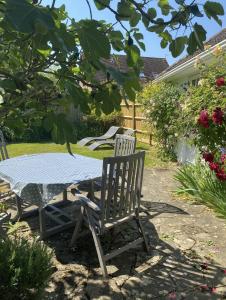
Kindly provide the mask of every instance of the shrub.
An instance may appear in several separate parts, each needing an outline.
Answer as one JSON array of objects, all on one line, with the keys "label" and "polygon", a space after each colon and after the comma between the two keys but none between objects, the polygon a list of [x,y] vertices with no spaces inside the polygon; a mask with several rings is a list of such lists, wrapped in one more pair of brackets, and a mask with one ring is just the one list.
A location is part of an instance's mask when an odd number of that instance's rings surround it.
[{"label": "shrub", "polygon": [[[197,65],[201,74],[201,78],[198,83],[198,86],[190,86],[187,91],[183,96],[181,100],[181,106],[182,108],[180,118],[179,127],[181,134],[190,136],[201,151],[204,147],[206,151],[214,151],[225,146],[226,138],[226,116],[225,118],[226,106],[225,100],[226,98],[226,54],[219,54],[216,58],[214,62],[208,66],[200,62]],[[220,114],[223,114],[220,119]]]},{"label": "shrub", "polygon": [[162,82],[160,83],[151,83],[147,85],[139,95],[138,98],[144,105],[144,111],[147,119],[153,131],[154,137],[159,144],[163,154],[165,154],[171,157],[175,157],[174,150],[175,145],[177,140],[178,132],[177,125],[177,121],[180,115],[179,104],[182,91],[181,88],[173,86],[172,84]]},{"label": "shrub", "polygon": [[12,238],[0,239],[0,294],[2,300],[29,299],[40,296],[50,277],[53,271],[51,260],[52,259],[52,255],[44,244],[40,242],[34,241],[30,243],[23,238],[19,239],[20,238]]},{"label": "shrub", "polygon": [[108,115],[101,114],[103,115],[98,116],[93,113],[90,115],[84,117],[82,122],[79,122],[75,123],[75,125],[77,133],[77,138],[78,140],[88,136],[98,136],[104,134],[112,125],[119,126],[121,125],[121,112],[114,112]]},{"label": "shrub", "polygon": [[194,165],[185,165],[180,168],[174,178],[182,185],[175,192],[179,195],[184,194],[189,195],[196,200],[202,203],[207,205],[226,218],[226,182],[218,180],[214,171],[212,171],[206,163],[202,162],[198,162]]}]

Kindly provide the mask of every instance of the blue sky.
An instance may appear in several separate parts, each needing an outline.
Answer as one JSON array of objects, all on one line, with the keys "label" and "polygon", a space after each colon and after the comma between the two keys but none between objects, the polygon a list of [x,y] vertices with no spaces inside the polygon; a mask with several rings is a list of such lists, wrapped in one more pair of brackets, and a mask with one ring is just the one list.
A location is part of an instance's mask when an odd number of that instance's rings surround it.
[{"label": "blue sky", "polygon": [[[162,57],[166,58],[169,64],[171,64],[180,58],[173,58],[167,48],[162,50],[160,46],[160,41],[161,41],[155,33],[148,32],[141,23],[139,27],[144,36],[144,40],[146,47],[146,52],[142,51],[142,56]],[[65,5],[70,17],[74,17],[76,21],[77,20],[89,17],[89,10],[87,4],[85,0],[56,0],[56,7],[66,4]],[[203,25],[207,32],[207,39],[217,33],[222,29],[216,22],[205,17],[206,18],[199,18],[198,22]],[[93,4],[93,0],[89,1],[92,7],[93,15],[93,19],[104,20],[107,22],[111,23],[115,22],[114,15],[107,10],[98,11]],[[218,0],[224,7],[226,13],[226,0]],[[222,19],[223,23],[223,27],[226,27],[226,15]],[[42,3],[44,4],[48,4],[52,2],[51,0],[43,0]],[[112,4],[116,3],[119,1],[112,0]],[[205,3],[205,1],[201,0],[200,3]],[[181,55],[183,56],[186,55],[186,52]],[[158,1],[154,0],[153,3]],[[173,6],[173,1],[171,1]],[[128,29],[130,27],[127,25]]]}]

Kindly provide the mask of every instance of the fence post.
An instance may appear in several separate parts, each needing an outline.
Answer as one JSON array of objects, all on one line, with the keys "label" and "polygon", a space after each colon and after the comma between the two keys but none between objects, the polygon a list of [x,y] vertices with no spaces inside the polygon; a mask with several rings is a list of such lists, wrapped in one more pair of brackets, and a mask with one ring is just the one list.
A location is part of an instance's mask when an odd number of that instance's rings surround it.
[{"label": "fence post", "polygon": [[132,118],[133,130],[136,130],[136,113],[135,108],[136,110],[135,106],[135,102],[133,102],[132,105]]}]

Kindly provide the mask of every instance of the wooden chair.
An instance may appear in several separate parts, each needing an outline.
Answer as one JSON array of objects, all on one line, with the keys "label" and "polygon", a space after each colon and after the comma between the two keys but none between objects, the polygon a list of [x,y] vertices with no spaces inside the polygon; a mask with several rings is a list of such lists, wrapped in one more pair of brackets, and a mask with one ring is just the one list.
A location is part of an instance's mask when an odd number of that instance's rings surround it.
[{"label": "wooden chair", "polygon": [[118,134],[116,135],[114,151],[114,156],[120,156],[129,155],[135,153],[136,147],[136,138],[125,134],[122,135]]},{"label": "wooden chair", "polygon": [[7,150],[5,141],[4,136],[1,130],[0,131],[0,160],[4,160],[9,158]]},{"label": "wooden chair", "polygon": [[[15,196],[13,192],[10,189],[9,184],[4,181],[0,179],[0,204],[5,202]],[[0,131],[0,161],[5,160],[9,158],[8,152],[7,150],[5,141],[4,136],[1,130]],[[10,218],[10,214],[5,213],[1,212],[3,213],[0,213],[0,225],[4,222],[8,220]]]},{"label": "wooden chair", "polygon": [[[101,195],[98,202],[91,201],[90,199],[80,194],[76,194],[80,201],[81,205],[81,210],[72,237],[70,246],[72,246],[79,235],[79,231],[81,227],[82,221],[86,222],[92,234],[103,275],[105,279],[107,275],[106,261],[143,242],[147,251],[149,250],[148,243],[141,223],[139,217],[140,200],[143,176],[145,152],[144,151],[126,156],[121,156],[104,158],[103,163],[102,180]],[[132,219],[135,220],[141,236],[128,244],[107,254],[104,254],[99,237],[99,236],[104,234],[107,230]]]}]

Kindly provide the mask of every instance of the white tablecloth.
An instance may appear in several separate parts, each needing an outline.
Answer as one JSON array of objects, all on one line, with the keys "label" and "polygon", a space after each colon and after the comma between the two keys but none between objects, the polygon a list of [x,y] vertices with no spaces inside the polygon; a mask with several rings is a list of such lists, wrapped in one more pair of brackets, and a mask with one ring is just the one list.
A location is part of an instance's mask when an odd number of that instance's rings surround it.
[{"label": "white tablecloth", "polygon": [[44,153],[42,154],[26,155],[5,160],[5,161],[0,162],[0,178],[8,182],[12,190],[20,197],[24,200],[39,205],[46,205],[52,198],[60,193],[72,184],[76,184],[83,181],[99,177],[102,175],[102,161],[100,160],[74,154],[74,156],[67,153]]}]

